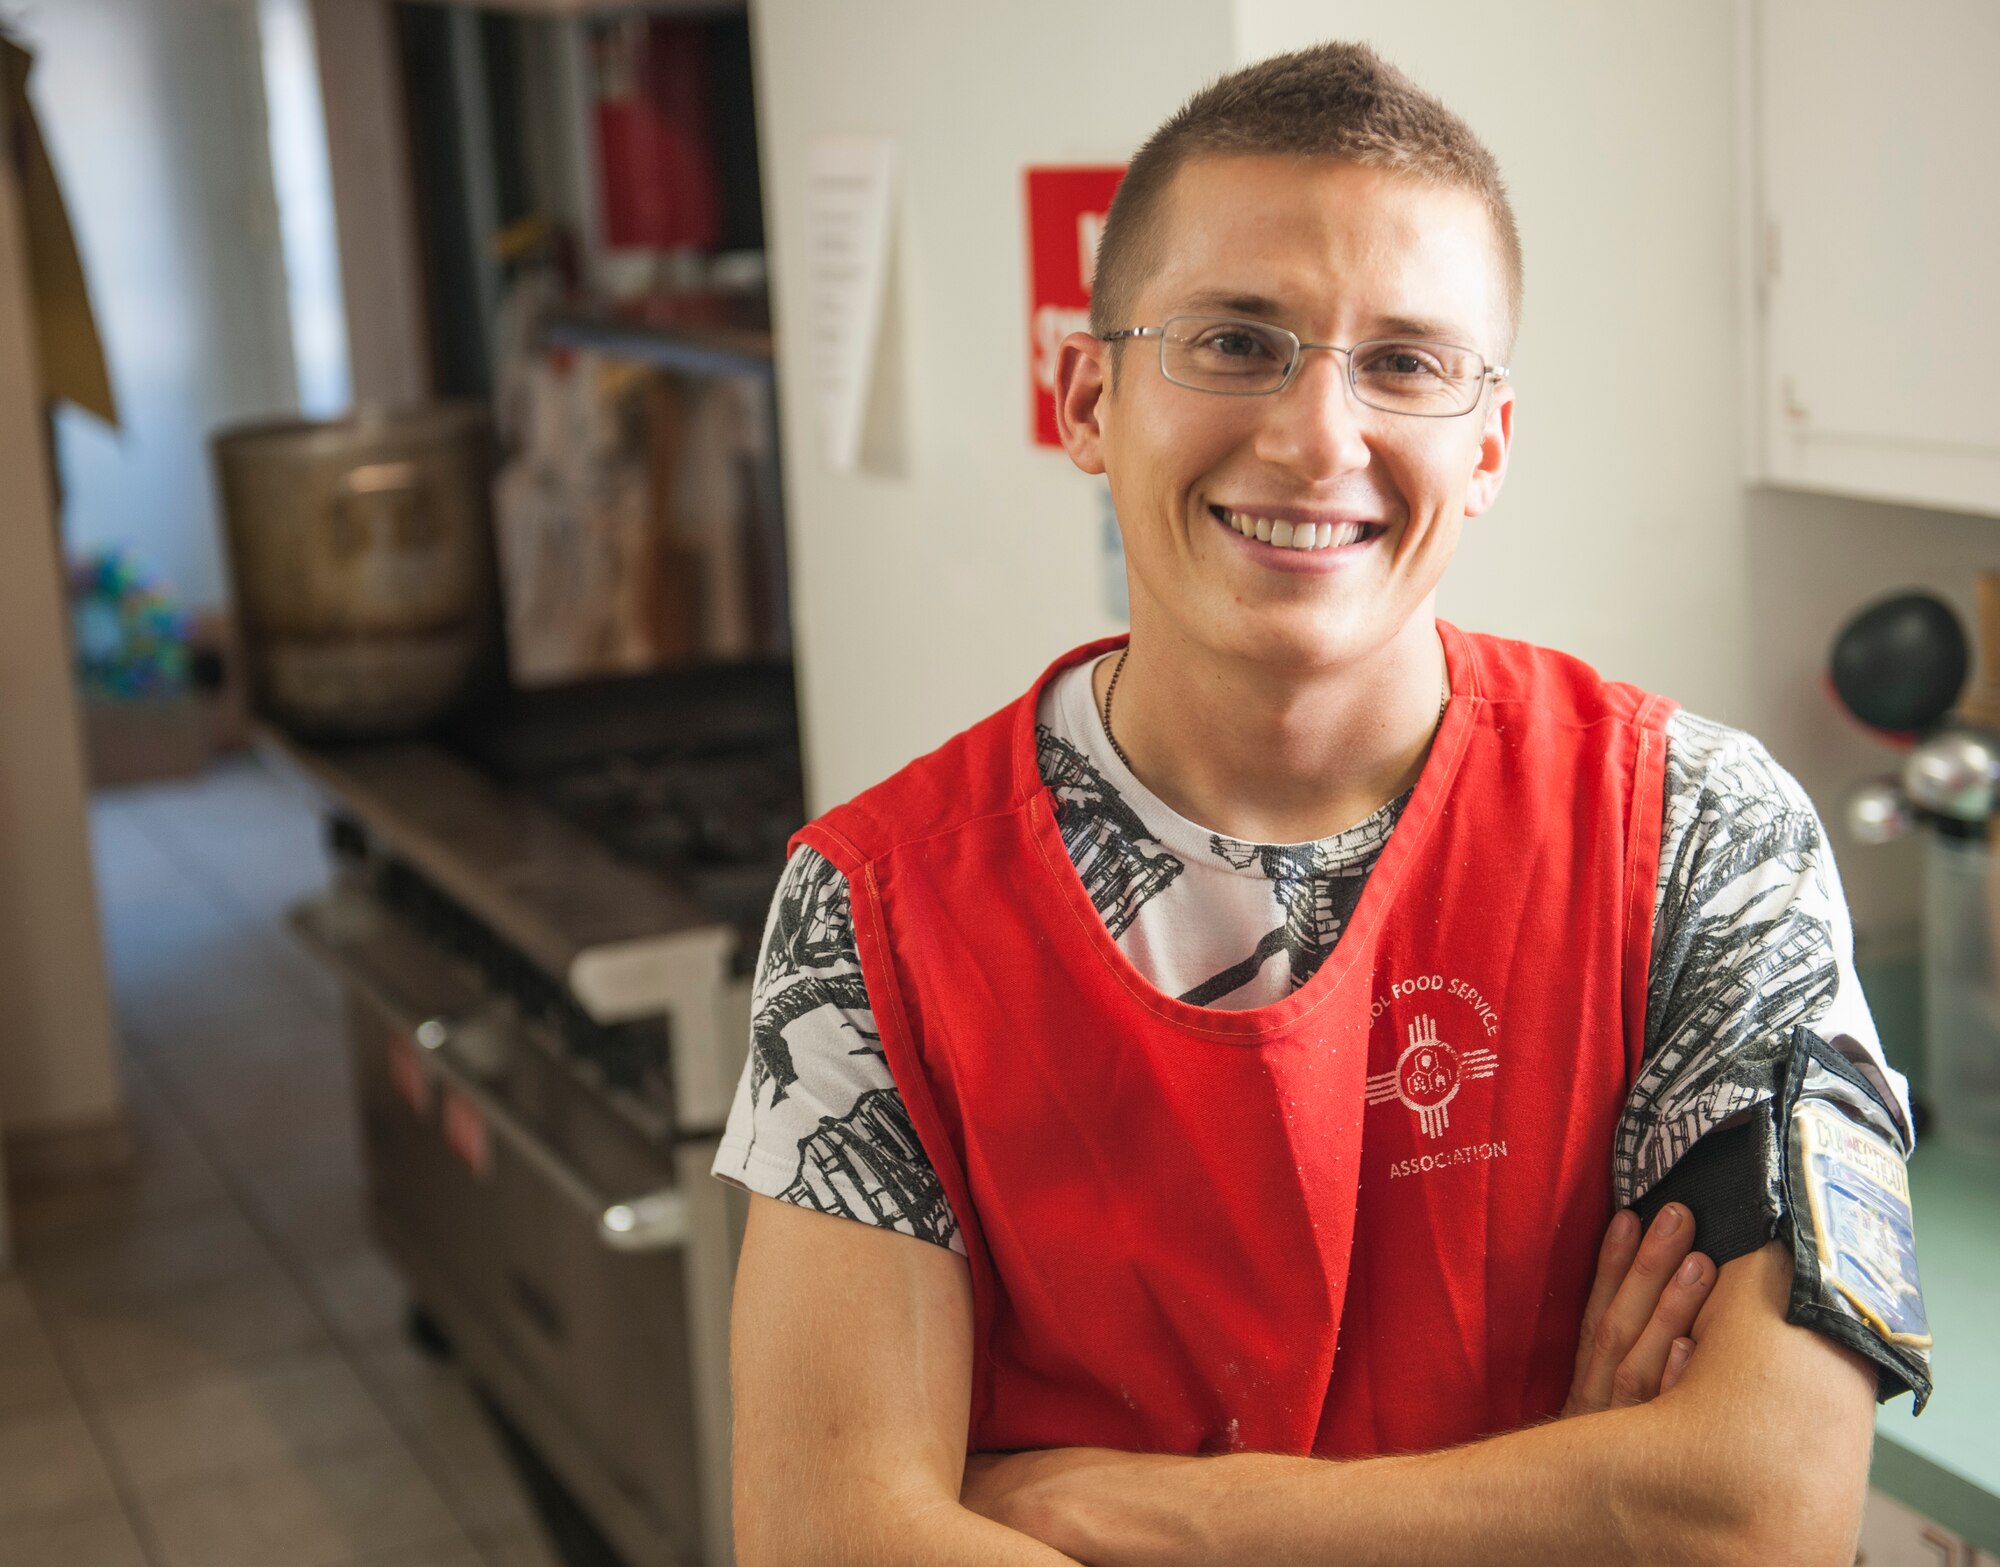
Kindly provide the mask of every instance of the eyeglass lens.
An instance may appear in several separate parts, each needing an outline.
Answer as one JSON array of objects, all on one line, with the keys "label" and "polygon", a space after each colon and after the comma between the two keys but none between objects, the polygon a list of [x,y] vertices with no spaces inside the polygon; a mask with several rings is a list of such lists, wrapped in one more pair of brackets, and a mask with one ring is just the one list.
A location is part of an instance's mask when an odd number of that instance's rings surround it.
[{"label": "eyeglass lens", "polygon": [[[1265,323],[1229,318],[1178,316],[1164,322],[1160,341],[1162,371],[1170,381],[1196,389],[1230,395],[1254,395],[1275,392],[1287,382],[1302,345],[1292,333]],[[1356,344],[1348,352],[1351,385],[1359,401],[1385,411],[1435,417],[1465,413],[1477,402],[1486,370],[1482,357],[1470,350],[1423,340],[1372,340]]]}]

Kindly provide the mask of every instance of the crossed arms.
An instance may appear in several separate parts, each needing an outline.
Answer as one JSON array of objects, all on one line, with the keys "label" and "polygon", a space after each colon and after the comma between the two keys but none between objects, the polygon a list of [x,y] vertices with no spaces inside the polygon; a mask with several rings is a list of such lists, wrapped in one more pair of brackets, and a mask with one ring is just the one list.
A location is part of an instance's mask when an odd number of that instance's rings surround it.
[{"label": "crossed arms", "polygon": [[1247,1567],[1381,1563],[1404,1567],[1565,1563],[1851,1564],[1871,1446],[1875,1376],[1863,1358],[1783,1319],[1792,1263],[1780,1243],[1702,1273],[1692,1287],[1668,1281],[1692,1240],[1613,1229],[1587,1313],[1568,1418],[1434,1454],[1343,1462],[1252,1453],[1193,1458],[1074,1449],[966,1460],[974,1320],[967,1263],[955,1253],[909,1237],[755,1196],[737,1279],[732,1338],[736,1547],[739,1567]]}]

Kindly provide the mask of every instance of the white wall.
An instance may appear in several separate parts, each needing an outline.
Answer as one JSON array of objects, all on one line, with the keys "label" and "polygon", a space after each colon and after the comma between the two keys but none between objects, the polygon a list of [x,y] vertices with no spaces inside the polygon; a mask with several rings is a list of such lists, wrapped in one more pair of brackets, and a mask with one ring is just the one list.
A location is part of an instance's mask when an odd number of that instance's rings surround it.
[{"label": "white wall", "polygon": [[[1117,627],[1103,608],[1098,561],[1102,484],[1075,471],[1060,451],[1032,447],[1027,431],[1026,266],[1020,177],[1028,164],[1118,161],[1195,87],[1228,64],[1230,7],[1222,0],[1181,0],[1168,17],[1150,0],[1107,0],[1086,7],[1036,0],[1001,6],[915,5],[903,0],[755,0],[753,15],[765,195],[773,260],[795,627],[799,642],[809,786],[817,807],[844,799],[1018,694],[1058,650]],[[903,156],[897,254],[885,396],[891,458],[858,475],[834,474],[822,461],[807,349],[806,281],[800,227],[807,153],[812,137],[849,131],[898,136]]]},{"label": "white wall", "polygon": [[124,426],[116,433],[81,413],[64,412],[58,422],[66,541],[73,547],[129,544],[160,569],[191,604],[217,603],[227,595],[207,437],[222,422],[289,412],[296,407],[283,272],[265,132],[255,0],[65,0],[25,11],[20,30],[38,58],[30,86],[71,213]]}]

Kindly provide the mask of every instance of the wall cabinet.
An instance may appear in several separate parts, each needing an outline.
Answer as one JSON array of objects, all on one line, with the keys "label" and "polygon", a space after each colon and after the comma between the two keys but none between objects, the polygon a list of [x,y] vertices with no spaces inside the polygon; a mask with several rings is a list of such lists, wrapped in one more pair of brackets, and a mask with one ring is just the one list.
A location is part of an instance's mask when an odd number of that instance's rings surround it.
[{"label": "wall cabinet", "polygon": [[2000,57],[2000,7],[1987,0],[1912,0],[1892,8],[1873,0],[1746,0],[1750,306],[1753,314],[1751,476],[1769,484],[2000,516],[2000,193],[1990,159],[2000,140],[2000,96],[1991,89]]}]

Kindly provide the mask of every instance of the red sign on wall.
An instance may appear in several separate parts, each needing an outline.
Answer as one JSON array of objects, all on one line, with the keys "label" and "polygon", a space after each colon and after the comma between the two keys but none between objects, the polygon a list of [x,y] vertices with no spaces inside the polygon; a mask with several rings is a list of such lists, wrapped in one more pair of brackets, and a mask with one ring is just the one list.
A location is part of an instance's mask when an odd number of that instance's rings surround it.
[{"label": "red sign on wall", "polygon": [[1086,329],[1097,243],[1114,194],[1126,170],[1121,166],[1029,168],[1025,178],[1030,276],[1030,364],[1034,438],[1039,445],[1059,446],[1053,388],[1058,347],[1067,334]]}]

